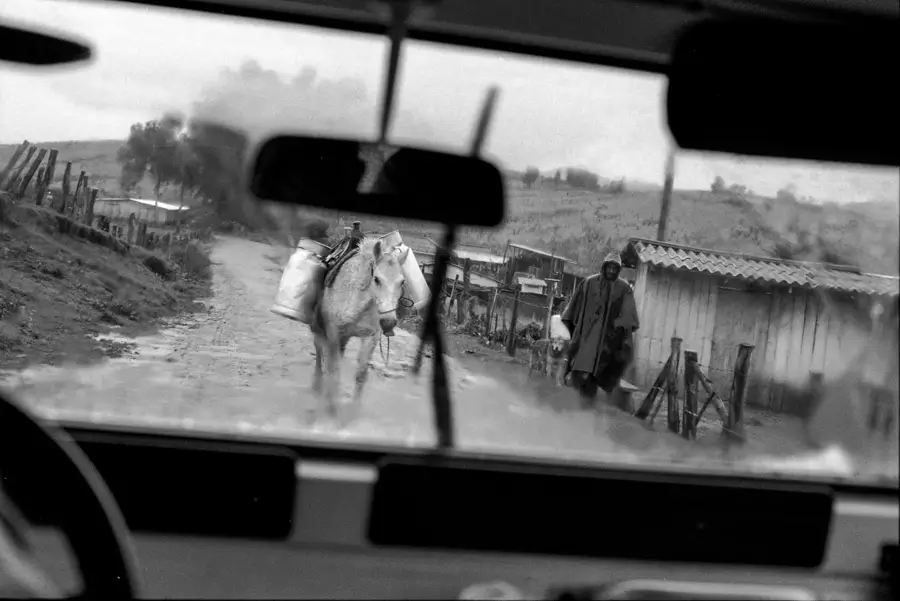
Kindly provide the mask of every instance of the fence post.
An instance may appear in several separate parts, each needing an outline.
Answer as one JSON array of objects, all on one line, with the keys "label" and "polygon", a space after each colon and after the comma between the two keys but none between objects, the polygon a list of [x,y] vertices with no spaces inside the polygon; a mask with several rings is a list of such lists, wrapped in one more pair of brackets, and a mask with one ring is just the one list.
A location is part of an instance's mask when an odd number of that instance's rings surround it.
[{"label": "fence post", "polygon": [[543,339],[550,339],[550,330],[556,287],[556,282],[548,282],[547,291],[547,295],[548,299],[544,325],[544,332]]},{"label": "fence post", "polygon": [[2,173],[0,173],[0,190],[7,183],[6,180],[7,176],[11,175],[14,167],[23,154],[30,145],[30,144],[26,139],[18,147],[8,161]]},{"label": "fence post", "polygon": [[5,190],[11,192],[16,189],[16,183],[24,169],[29,165],[34,154],[37,149],[35,146],[29,146],[25,153],[25,159],[16,167],[7,180],[5,186]]},{"label": "fence post", "polygon": [[86,175],[84,169],[80,173],[72,199],[72,203],[66,207],[67,209],[66,214],[69,216],[74,216],[77,211],[78,197],[82,187],[84,184],[85,177]]},{"label": "fence post", "polygon": [[672,364],[672,356],[670,355],[662,370],[661,370],[641,405],[636,411],[634,415],[639,419],[643,420],[650,417],[651,421],[655,415],[655,411],[651,416],[651,411],[654,407],[656,399],[663,385],[668,379],[668,374]]},{"label": "fence post", "polygon": [[456,294],[459,277],[458,273],[454,278],[454,280],[450,295],[448,299],[447,307],[445,313],[446,318],[449,319],[451,313],[453,301]]},{"label": "fence post", "polygon": [[54,207],[60,213],[65,214],[66,212],[68,197],[70,190],[71,171],[72,163],[67,160],[62,180],[61,187],[61,198],[57,200]]},{"label": "fence post", "polygon": [[463,264],[463,277],[462,290],[457,300],[457,323],[459,324],[464,323],[466,315],[463,299],[468,299],[470,280],[470,259],[466,258]]},{"label": "fence post", "polygon": [[697,397],[697,380],[696,373],[698,356],[696,351],[690,351],[686,350],[684,353],[685,359],[684,373],[685,389],[685,400],[683,412],[682,436],[687,439],[696,438],[696,419],[698,406]]},{"label": "fence post", "polygon": [[43,184],[45,168],[42,166],[38,168],[37,173],[35,177],[35,189],[34,191],[35,203],[38,207],[41,203],[40,199],[43,197],[42,184]]},{"label": "fence post", "polygon": [[746,439],[743,420],[745,397],[750,365],[750,359],[755,345],[740,343],[735,364],[728,424],[727,437],[742,442]]},{"label": "fence post", "polygon": [[[494,289],[491,301],[488,306],[485,318],[486,323],[485,325],[486,329],[485,333],[489,341],[493,330],[491,329],[492,323],[495,313],[495,309],[499,292],[499,287]],[[494,330],[497,328],[494,324]]]},{"label": "fence post", "polygon": [[507,354],[510,356],[515,357],[516,353],[516,327],[518,308],[521,290],[521,285],[517,285],[513,302],[513,307],[512,311],[510,327],[508,331],[507,346]]},{"label": "fence post", "polygon": [[666,386],[667,412],[667,425],[669,432],[678,433],[680,420],[679,415],[677,382],[677,378],[680,367],[680,360],[682,339],[674,335],[671,339],[670,354],[672,361],[667,376]]},{"label": "fence post", "polygon": [[85,211],[84,223],[89,226],[93,226],[94,210],[94,206],[99,190],[94,186],[90,191],[86,204]]},{"label": "fence post", "polygon": [[36,198],[36,205],[41,206],[45,195],[51,184],[55,173],[56,162],[58,154],[58,150],[54,149],[50,149],[48,157],[47,166],[42,178],[39,175],[38,182],[38,188]]},{"label": "fence post", "polygon": [[36,159],[32,163],[21,180],[15,193],[16,198],[23,198],[29,183],[40,166],[47,151],[45,148],[39,148]]}]

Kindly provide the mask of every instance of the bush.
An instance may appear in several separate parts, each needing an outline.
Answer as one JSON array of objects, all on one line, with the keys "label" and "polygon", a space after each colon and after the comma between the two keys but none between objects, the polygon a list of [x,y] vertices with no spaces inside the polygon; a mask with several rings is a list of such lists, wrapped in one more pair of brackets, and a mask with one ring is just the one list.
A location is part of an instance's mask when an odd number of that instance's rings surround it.
[{"label": "bush", "polygon": [[154,255],[149,255],[143,259],[143,263],[149,270],[165,280],[170,280],[174,277],[172,271],[167,264],[161,257]]}]

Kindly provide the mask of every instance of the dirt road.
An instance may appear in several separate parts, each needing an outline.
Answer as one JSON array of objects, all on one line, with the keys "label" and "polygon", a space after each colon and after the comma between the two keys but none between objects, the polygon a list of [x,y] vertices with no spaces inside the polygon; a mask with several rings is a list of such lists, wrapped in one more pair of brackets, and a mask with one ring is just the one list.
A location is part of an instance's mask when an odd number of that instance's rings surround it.
[{"label": "dirt road", "polygon": [[[360,440],[405,445],[432,445],[434,438],[428,368],[417,380],[407,372],[418,340],[402,330],[393,339],[388,366],[376,350],[359,420],[342,431],[330,424],[308,425],[307,412],[316,402],[310,387],[314,359],[312,339],[306,326],[278,317],[269,311],[281,272],[272,247],[242,239],[222,237],[213,249],[214,274],[213,293],[205,313],[182,316],[160,334],[136,339],[137,354],[86,367],[35,367],[6,377],[6,386],[38,412],[48,418],[149,425],[318,439]],[[458,445],[468,449],[583,458],[612,459],[616,462],[719,463],[722,455],[714,443],[688,442],[674,436],[648,430],[628,416],[612,411],[599,415],[574,409],[576,403],[564,398],[571,390],[554,391],[554,406],[547,406],[547,395],[516,366],[499,366],[464,358],[450,360]],[[358,340],[350,342],[343,368],[344,394],[350,394]]]}]

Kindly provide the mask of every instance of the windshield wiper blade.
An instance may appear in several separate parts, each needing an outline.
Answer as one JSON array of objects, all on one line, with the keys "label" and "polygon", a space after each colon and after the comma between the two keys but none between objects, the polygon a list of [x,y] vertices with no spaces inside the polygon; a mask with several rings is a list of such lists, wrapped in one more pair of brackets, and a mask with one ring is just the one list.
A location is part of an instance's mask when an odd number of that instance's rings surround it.
[{"label": "windshield wiper blade", "polygon": [[432,392],[435,426],[437,437],[437,449],[446,450],[454,447],[454,434],[451,396],[448,378],[443,333],[438,314],[438,304],[449,263],[451,250],[455,242],[455,226],[449,225],[441,245],[436,250],[431,287],[431,298],[429,302],[418,348],[412,371],[415,376],[419,374],[424,354],[424,347],[427,342],[433,342],[433,361]]}]

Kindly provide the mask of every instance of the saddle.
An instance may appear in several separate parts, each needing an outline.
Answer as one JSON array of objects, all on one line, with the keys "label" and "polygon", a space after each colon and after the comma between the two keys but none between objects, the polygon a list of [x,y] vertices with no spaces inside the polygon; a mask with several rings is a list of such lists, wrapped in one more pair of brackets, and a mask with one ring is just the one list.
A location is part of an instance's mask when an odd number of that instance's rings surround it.
[{"label": "saddle", "polygon": [[323,260],[325,267],[325,272],[324,283],[325,287],[331,287],[340,268],[343,264],[358,253],[358,249],[361,242],[361,238],[350,235],[343,238]]}]

